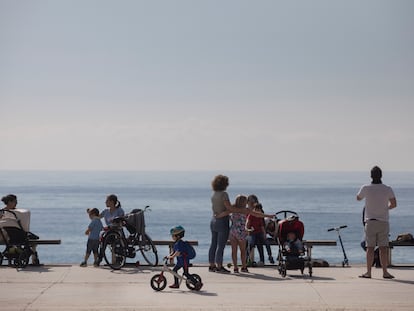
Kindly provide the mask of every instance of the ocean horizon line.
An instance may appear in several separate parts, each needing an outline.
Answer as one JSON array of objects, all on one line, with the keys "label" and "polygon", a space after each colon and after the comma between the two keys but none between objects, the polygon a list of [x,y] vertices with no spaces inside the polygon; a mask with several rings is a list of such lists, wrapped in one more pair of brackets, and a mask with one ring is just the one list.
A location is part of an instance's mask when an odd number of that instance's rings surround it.
[{"label": "ocean horizon line", "polygon": [[[110,172],[118,172],[122,173],[135,172],[145,172],[174,173],[179,173],[202,172],[208,173],[210,172],[217,173],[222,172],[224,175],[226,172],[249,173],[362,173],[369,172],[369,168],[364,170],[347,170],[339,169],[309,170],[306,169],[302,170],[269,170],[229,169],[225,170],[213,169],[173,169],[169,170],[161,169],[27,169],[23,168],[21,169],[0,169],[0,172]],[[388,170],[385,172],[392,173],[414,173],[414,170]]]}]

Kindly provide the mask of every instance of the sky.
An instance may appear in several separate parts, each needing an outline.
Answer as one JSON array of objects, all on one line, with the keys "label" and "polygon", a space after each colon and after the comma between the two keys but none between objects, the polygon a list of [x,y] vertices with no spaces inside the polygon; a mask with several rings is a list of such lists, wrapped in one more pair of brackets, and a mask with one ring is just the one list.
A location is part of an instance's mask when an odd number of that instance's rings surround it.
[{"label": "sky", "polygon": [[414,0],[323,1],[169,0],[139,1],[45,0],[0,0],[0,170],[161,170],[354,171],[367,170],[378,164],[385,170],[414,172]]}]

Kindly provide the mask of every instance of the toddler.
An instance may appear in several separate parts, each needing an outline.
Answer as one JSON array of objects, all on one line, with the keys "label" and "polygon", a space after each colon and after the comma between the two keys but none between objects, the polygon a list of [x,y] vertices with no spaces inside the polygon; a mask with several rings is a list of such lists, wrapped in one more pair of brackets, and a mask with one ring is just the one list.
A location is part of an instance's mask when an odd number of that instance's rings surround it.
[{"label": "toddler", "polygon": [[[199,282],[190,274],[188,269],[189,265],[189,259],[186,253],[186,244],[182,239],[185,233],[185,229],[181,226],[178,226],[171,228],[170,233],[175,243],[174,244],[173,251],[167,258],[171,259],[176,257],[177,259],[176,263],[173,269],[174,272],[176,272],[182,268],[184,269],[184,274],[192,283],[196,285],[197,290],[201,289],[203,283]],[[179,281],[178,277],[174,276],[174,284],[170,285],[169,287],[174,289],[179,288]]]},{"label": "toddler", "polygon": [[99,253],[98,255],[99,244],[100,232],[102,231],[103,227],[102,223],[99,216],[99,211],[96,207],[92,209],[87,209],[87,212],[91,221],[86,231],[85,230],[85,235],[88,235],[87,247],[85,255],[84,260],[80,265],[82,267],[86,267],[88,259],[92,251],[94,257],[94,265],[95,267],[99,266]]},{"label": "toddler", "polygon": [[298,255],[296,254],[303,255],[304,253],[304,249],[303,244],[301,240],[296,238],[298,237],[296,235],[294,232],[291,232],[287,233],[287,238],[285,243],[284,244],[284,249],[289,253],[293,255]]}]

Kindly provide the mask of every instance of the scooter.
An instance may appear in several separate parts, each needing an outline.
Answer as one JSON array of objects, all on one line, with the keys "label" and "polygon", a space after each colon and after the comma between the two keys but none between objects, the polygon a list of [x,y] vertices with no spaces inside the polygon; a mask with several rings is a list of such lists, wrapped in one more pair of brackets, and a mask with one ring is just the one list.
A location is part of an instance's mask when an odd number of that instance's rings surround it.
[{"label": "scooter", "polygon": [[328,232],[336,230],[335,231],[337,232],[341,247],[343,252],[344,258],[344,260],[342,262],[342,267],[349,266],[348,258],[347,258],[345,250],[343,244],[341,236],[339,231],[342,229],[347,228],[347,225],[344,225],[342,226],[331,228],[327,230]]}]

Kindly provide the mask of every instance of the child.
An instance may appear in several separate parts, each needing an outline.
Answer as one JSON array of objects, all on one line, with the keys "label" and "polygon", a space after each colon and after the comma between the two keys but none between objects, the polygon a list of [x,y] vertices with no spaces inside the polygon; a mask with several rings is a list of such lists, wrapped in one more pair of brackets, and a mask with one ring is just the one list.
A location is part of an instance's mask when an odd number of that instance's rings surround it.
[{"label": "child", "polygon": [[[258,266],[264,266],[264,252],[263,248],[265,237],[265,233],[266,235],[263,217],[266,215],[262,213],[262,206],[260,203],[256,203],[253,208],[253,212],[257,212],[254,214],[248,214],[246,222],[246,230],[248,233],[247,241],[248,239],[248,246],[250,261],[252,258],[253,250],[256,245],[258,250],[260,260]],[[254,216],[257,214],[262,215],[262,217]],[[252,266],[257,266],[253,261]]]},{"label": "child", "polygon": [[[247,233],[245,229],[246,219],[246,215],[241,213],[237,213],[233,212],[230,217],[231,221],[230,234],[230,239],[232,250],[232,258],[234,269],[234,273],[239,273],[237,262],[237,249],[240,248],[241,265],[242,263],[241,272],[248,272],[247,266],[246,253],[246,243]],[[241,210],[246,209],[247,201],[247,197],[243,195],[237,195],[235,202],[235,206]]]},{"label": "child", "polygon": [[85,235],[88,235],[87,247],[85,255],[84,260],[80,265],[82,267],[86,267],[89,256],[93,251],[94,259],[94,265],[95,267],[99,266],[98,252],[100,232],[101,232],[103,228],[102,223],[99,216],[99,211],[96,207],[92,209],[87,209],[87,212],[91,221],[86,231],[85,230]]},{"label": "child", "polygon": [[301,240],[296,238],[298,237],[296,235],[294,232],[288,232],[286,241],[284,244],[284,249],[289,253],[293,255],[298,255],[296,254],[303,255],[304,253],[304,249],[303,244]]},{"label": "child", "polygon": [[[193,284],[197,284],[196,286],[199,290],[203,283],[197,283],[197,281],[189,272],[188,268],[189,264],[189,260],[186,253],[186,244],[182,239],[185,233],[185,229],[181,226],[177,226],[170,229],[170,233],[174,242],[173,253],[166,257],[170,259],[177,257],[177,260],[173,270],[175,272],[182,268],[184,269],[184,274]],[[168,287],[172,288],[179,288],[179,279],[174,275],[174,283]]]}]

